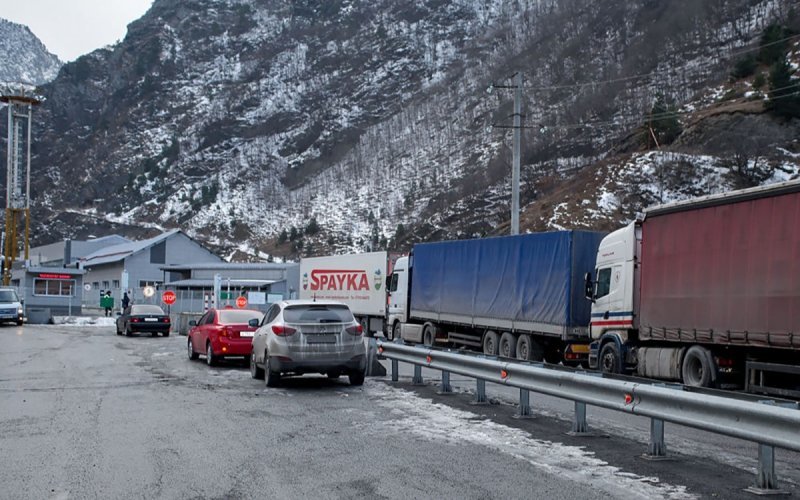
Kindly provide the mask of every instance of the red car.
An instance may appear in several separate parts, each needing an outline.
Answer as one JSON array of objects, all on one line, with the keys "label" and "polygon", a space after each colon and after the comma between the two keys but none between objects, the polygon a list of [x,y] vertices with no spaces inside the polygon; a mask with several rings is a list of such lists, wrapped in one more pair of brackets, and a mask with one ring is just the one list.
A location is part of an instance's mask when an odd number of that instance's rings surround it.
[{"label": "red car", "polygon": [[213,366],[226,357],[230,356],[241,357],[249,361],[252,345],[252,340],[256,327],[249,326],[248,322],[255,318],[259,323],[265,314],[256,310],[250,310],[226,308],[224,309],[210,309],[196,322],[192,321],[188,324],[192,327],[188,335],[188,355],[191,360],[197,360],[200,353],[205,353],[207,364]]}]

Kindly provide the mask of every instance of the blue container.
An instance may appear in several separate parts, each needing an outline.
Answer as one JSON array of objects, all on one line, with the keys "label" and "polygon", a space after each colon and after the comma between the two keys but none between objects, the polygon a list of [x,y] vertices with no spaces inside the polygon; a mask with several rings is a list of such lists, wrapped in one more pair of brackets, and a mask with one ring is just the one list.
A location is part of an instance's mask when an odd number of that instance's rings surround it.
[{"label": "blue container", "polygon": [[567,339],[581,338],[588,335],[591,303],[584,297],[584,274],[593,273],[598,247],[605,233],[578,231],[559,231],[502,237],[417,244],[413,249],[411,261],[412,266],[410,308],[412,318],[480,327],[554,335]]}]

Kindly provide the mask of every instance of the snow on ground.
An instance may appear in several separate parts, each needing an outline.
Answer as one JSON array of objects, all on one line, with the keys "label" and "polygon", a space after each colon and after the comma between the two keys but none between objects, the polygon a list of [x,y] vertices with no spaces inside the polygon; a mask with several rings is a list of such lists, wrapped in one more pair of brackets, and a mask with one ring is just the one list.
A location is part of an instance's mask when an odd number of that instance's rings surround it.
[{"label": "snow on ground", "polygon": [[57,325],[91,326],[115,326],[115,318],[113,317],[74,316],[53,316],[53,323]]},{"label": "snow on ground", "polygon": [[457,445],[482,445],[526,462],[546,473],[566,478],[599,488],[613,496],[621,498],[659,498],[682,499],[696,497],[686,491],[686,486],[663,483],[656,477],[645,477],[623,471],[596,457],[594,453],[580,447],[531,438],[529,433],[484,419],[479,415],[432,402],[417,396],[412,392],[384,386],[375,391],[367,386],[368,395],[398,419],[383,430],[418,436],[426,440],[436,440]]}]

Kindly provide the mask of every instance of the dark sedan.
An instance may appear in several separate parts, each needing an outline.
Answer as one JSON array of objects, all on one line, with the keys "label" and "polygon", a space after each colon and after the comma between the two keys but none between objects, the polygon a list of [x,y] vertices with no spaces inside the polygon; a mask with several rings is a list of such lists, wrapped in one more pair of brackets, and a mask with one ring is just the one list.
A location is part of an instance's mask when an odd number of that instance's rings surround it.
[{"label": "dark sedan", "polygon": [[154,305],[136,304],[128,307],[123,312],[116,320],[116,333],[121,336],[123,332],[130,337],[134,332],[141,333],[150,333],[155,336],[160,333],[165,337],[169,335],[171,324],[170,319],[159,306]]}]

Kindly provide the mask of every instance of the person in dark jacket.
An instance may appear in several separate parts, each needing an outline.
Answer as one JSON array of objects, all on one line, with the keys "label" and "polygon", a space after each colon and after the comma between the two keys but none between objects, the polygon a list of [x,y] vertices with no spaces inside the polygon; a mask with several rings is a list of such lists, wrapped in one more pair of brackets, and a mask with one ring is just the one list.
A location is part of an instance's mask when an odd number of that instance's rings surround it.
[{"label": "person in dark jacket", "polygon": [[121,305],[123,310],[127,309],[130,303],[130,300],[127,293],[125,291],[121,300]]}]

